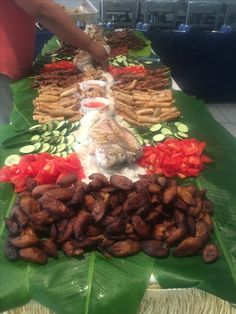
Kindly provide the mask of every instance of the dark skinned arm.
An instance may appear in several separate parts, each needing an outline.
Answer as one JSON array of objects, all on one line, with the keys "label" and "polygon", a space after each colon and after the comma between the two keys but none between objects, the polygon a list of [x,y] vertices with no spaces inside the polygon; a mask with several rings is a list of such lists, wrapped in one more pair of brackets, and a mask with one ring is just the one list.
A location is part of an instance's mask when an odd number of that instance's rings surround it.
[{"label": "dark skinned arm", "polygon": [[60,39],[78,48],[86,51],[92,55],[92,57],[102,63],[106,62],[108,56],[105,48],[100,44],[94,41],[86,34],[76,26],[64,10],[56,3],[51,0],[14,0],[17,5],[28,14],[33,17],[37,20],[45,27],[50,31],[57,35]]}]

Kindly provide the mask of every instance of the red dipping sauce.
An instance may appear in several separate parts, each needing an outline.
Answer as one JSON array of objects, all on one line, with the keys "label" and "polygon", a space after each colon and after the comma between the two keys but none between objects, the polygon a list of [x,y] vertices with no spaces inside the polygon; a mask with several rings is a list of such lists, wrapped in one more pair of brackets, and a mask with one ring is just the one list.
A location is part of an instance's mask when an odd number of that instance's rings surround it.
[{"label": "red dipping sauce", "polygon": [[91,108],[95,108],[104,107],[105,105],[105,104],[101,102],[97,102],[93,101],[95,102],[90,102],[83,105],[86,107]]}]

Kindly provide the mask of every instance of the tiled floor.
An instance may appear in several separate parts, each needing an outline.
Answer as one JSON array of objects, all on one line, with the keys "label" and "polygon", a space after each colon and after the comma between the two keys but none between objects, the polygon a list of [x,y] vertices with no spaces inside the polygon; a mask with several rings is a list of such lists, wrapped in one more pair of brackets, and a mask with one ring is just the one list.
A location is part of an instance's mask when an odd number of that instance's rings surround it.
[{"label": "tiled floor", "polygon": [[211,113],[215,119],[217,121],[224,127],[235,137],[236,137],[236,103],[223,103],[219,104],[207,104],[208,109]]}]

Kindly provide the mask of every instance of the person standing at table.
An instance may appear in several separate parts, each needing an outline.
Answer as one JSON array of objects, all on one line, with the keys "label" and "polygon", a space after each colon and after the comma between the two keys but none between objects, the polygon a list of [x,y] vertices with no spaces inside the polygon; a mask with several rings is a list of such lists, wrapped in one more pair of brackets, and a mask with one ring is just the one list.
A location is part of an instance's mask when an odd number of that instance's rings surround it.
[{"label": "person standing at table", "polygon": [[37,21],[50,31],[58,36],[62,40],[78,48],[86,51],[91,54],[94,59],[101,63],[105,63],[108,57],[106,49],[100,44],[94,41],[75,25],[65,11],[56,3],[52,0],[0,0],[0,124],[9,123],[9,118],[12,108],[12,94],[10,86],[11,82],[17,80],[26,76],[30,73],[33,60],[36,34],[35,23]]}]

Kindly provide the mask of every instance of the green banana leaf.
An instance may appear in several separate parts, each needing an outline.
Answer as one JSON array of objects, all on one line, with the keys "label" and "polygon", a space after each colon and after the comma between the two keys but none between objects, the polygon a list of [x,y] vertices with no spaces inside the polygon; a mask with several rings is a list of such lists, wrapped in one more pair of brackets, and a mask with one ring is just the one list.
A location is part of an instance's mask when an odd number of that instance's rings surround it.
[{"label": "green banana leaf", "polygon": [[138,31],[134,31],[136,37],[143,39],[145,42],[146,46],[142,49],[138,51],[136,50],[129,49],[128,56],[129,54],[129,57],[137,58],[140,57],[149,57],[151,56],[153,51],[151,45],[151,41],[150,41],[144,36],[142,32]]},{"label": "green banana leaf", "polygon": [[31,78],[26,78],[21,80],[20,80],[13,84],[12,83],[13,99],[13,110],[10,119],[11,123],[13,127],[16,131],[22,131],[37,123],[32,119],[33,113],[33,100],[37,95],[37,90],[32,88],[33,79]]},{"label": "green banana leaf", "polygon": [[53,52],[60,47],[61,47],[61,45],[57,37],[55,36],[53,36],[43,47],[41,53],[42,56],[46,56],[45,55]]},{"label": "green banana leaf", "polygon": [[5,158],[9,155],[17,152],[19,150],[17,149],[11,149],[5,150],[1,144],[3,140],[9,137],[16,135],[17,133],[13,128],[12,126],[8,125],[0,125],[0,165],[1,167],[4,163]]},{"label": "green banana leaf", "polygon": [[0,185],[0,205],[2,209],[0,219],[0,262],[1,266],[0,273],[0,311],[6,310],[23,305],[32,299],[53,310],[57,313],[66,314],[81,313],[112,313],[116,314],[125,313],[136,313],[138,309],[149,280],[154,260],[146,255],[142,254],[124,259],[120,259],[116,258],[108,259],[96,252],[87,253],[84,258],[78,259],[69,259],[62,254],[60,254],[59,260],[52,260],[45,266],[41,266],[29,264],[22,262],[11,263],[5,258],[2,248],[7,233],[4,227],[4,216],[8,215],[15,200],[15,195],[10,185]]},{"label": "green banana leaf", "polygon": [[[136,313],[152,272],[162,288],[181,288],[196,287],[220,297],[232,303],[236,303],[236,246],[235,242],[236,218],[236,199],[234,191],[235,185],[234,181],[236,170],[234,159],[236,151],[236,141],[227,131],[212,119],[204,104],[180,92],[175,92],[176,104],[184,113],[182,120],[189,125],[191,135],[207,142],[207,154],[215,160],[197,181],[198,185],[208,189],[208,195],[215,204],[215,236],[212,240],[217,243],[221,252],[221,257],[215,264],[209,265],[204,264],[199,256],[187,258],[178,258],[170,257],[166,259],[154,259],[142,254],[123,259],[107,259],[95,252],[89,253],[82,259],[68,259],[62,253],[59,260],[51,260],[47,266],[41,266],[27,264],[23,262],[11,263],[7,261],[1,249],[0,256],[0,310],[4,310],[21,305],[33,299],[58,313],[95,313],[95,308],[97,313]],[[10,186],[5,184],[0,187],[0,205],[2,209],[0,224],[0,241],[2,246],[7,233],[4,227],[3,217],[8,214],[14,202],[15,196]]]},{"label": "green banana leaf", "polygon": [[203,102],[199,101],[180,92],[175,92],[175,97],[177,105],[184,113],[182,121],[190,127],[190,134],[200,140],[207,142],[207,153],[213,160],[213,164],[208,167],[208,170],[204,171],[197,181],[197,186],[208,189],[208,197],[212,200],[215,205],[214,211],[215,233],[213,241],[217,243],[220,248],[221,256],[218,262],[212,265],[203,265],[200,257],[182,258],[176,258],[172,257],[166,260],[157,260],[155,263],[154,272],[162,288],[186,288],[195,287],[204,290],[231,302],[236,303],[236,201],[235,186],[236,168],[235,158],[236,152],[236,140],[220,125],[212,118]]}]

